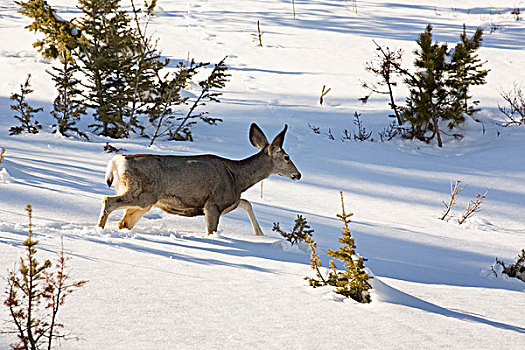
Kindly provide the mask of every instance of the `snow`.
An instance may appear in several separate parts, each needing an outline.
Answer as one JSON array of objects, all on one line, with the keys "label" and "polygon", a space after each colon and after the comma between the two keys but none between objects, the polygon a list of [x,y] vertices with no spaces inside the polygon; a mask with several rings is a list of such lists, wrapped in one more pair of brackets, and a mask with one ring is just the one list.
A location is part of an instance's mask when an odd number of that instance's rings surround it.
[{"label": "snow", "polygon": [[5,168],[4,169],[0,169],[0,183],[9,183],[11,182],[11,178],[9,174]]},{"label": "snow", "polygon": [[[219,104],[206,106],[209,112],[225,120],[217,126],[198,125],[193,143],[159,141],[151,148],[146,139],[113,140],[90,134],[91,142],[53,135],[48,127],[36,135],[9,136],[9,128],[15,124],[9,98],[31,72],[31,104],[46,108],[38,117],[47,126],[55,89],[46,70],[52,66],[30,46],[37,37],[23,28],[29,23],[11,2],[0,5],[0,67],[4,67],[0,88],[0,147],[6,148],[0,174],[0,290],[5,290],[7,274],[22,253],[27,231],[26,204],[33,204],[33,230],[39,242],[39,257],[51,258],[59,251],[62,236],[74,278],[90,281],[69,297],[58,315],[72,337],[61,341],[62,349],[233,349],[440,348],[471,349],[522,349],[525,345],[525,284],[519,280],[493,276],[491,268],[497,258],[511,264],[525,245],[525,129],[518,127],[501,128],[498,104],[504,104],[497,91],[510,89],[525,78],[525,21],[517,21],[510,12],[524,3],[517,1],[357,0],[357,14],[341,0],[295,1],[296,19],[292,14],[291,0],[187,0],[159,0],[159,9],[147,29],[158,38],[163,55],[172,59],[171,68],[189,55],[198,61],[217,62],[225,56],[232,75]],[[183,218],[152,209],[131,232],[116,230],[121,211],[111,214],[106,229],[95,228],[103,196],[115,194],[104,182],[105,166],[112,155],[102,152],[106,142],[129,153],[190,154],[213,153],[238,160],[256,152],[247,139],[250,122],[256,122],[271,139],[288,123],[289,127],[284,146],[304,177],[297,183],[274,175],[265,181],[262,199],[258,184],[246,192],[266,237],[254,237],[247,214],[237,210],[222,217],[218,234],[206,237],[203,217]],[[434,39],[456,43],[465,22],[470,36],[478,26],[486,30],[480,57],[491,70],[485,86],[473,89],[474,98],[480,100],[479,123],[469,119],[460,131],[465,138],[444,137],[444,147],[404,139],[387,142],[340,142],[344,128],[354,131],[352,114],[358,111],[366,128],[376,134],[389,124],[387,98],[373,95],[365,106],[357,100],[366,94],[360,82],[373,79],[363,68],[375,55],[373,40],[392,49],[403,48],[406,63],[410,61],[417,36],[432,22]],[[299,213],[311,224],[324,267],[328,265],[327,249],[338,249],[341,225],[334,215],[341,212],[339,190],[344,190],[346,210],[354,213],[350,227],[360,254],[373,275],[372,304],[362,305],[333,293],[332,288],[310,288],[302,278],[312,275],[307,247],[291,246],[270,229],[276,221],[289,228]],[[461,226],[453,219],[446,222],[438,220],[450,190],[450,182],[458,179],[465,186],[452,213],[460,217],[470,199],[490,188],[480,212]],[[64,19],[79,14],[69,0],[48,1]],[[7,310],[0,306],[0,331],[10,329]],[[7,349],[15,336],[0,332],[0,349]],[[263,48],[251,41],[260,20]],[[321,107],[318,102],[323,85],[331,89]],[[320,127],[321,135],[315,135],[307,124]],[[329,129],[337,139],[332,141],[326,135]]]}]

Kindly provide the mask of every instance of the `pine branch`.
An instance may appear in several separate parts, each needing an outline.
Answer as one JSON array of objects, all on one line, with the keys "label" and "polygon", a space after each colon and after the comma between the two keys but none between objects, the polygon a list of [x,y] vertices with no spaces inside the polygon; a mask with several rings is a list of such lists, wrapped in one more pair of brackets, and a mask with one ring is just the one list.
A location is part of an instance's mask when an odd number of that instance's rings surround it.
[{"label": "pine branch", "polygon": [[279,223],[274,223],[273,231],[277,232],[287,240],[293,245],[300,241],[307,241],[307,237],[311,237],[314,230],[310,228],[305,218],[304,219],[301,215],[297,215],[297,219],[295,221],[295,225],[290,233],[283,231],[280,227]]},{"label": "pine branch", "polygon": [[[179,125],[173,134],[176,136],[180,135],[181,131],[189,132],[188,125],[188,120],[196,118],[200,118],[203,114],[197,115],[193,114],[196,108],[206,104],[206,102],[219,102],[218,97],[222,93],[215,93],[211,92],[211,89],[216,88],[224,88],[225,84],[228,80],[227,77],[231,75],[225,73],[227,69],[224,63],[227,57],[225,57],[217,64],[215,66],[210,75],[207,79],[198,83],[201,87],[201,92],[198,98],[193,103],[185,117],[180,119],[181,120]],[[217,118],[210,118],[207,122],[213,123],[223,120]]]},{"label": "pine branch", "polygon": [[325,278],[320,270],[322,264],[320,259],[316,252],[316,248],[317,244],[310,236],[306,236],[304,241],[308,244],[311,251],[310,262],[310,267],[316,272],[316,276],[320,279],[319,280],[310,277],[306,277],[303,279],[307,280],[312,287],[318,287],[328,285],[328,278]]}]

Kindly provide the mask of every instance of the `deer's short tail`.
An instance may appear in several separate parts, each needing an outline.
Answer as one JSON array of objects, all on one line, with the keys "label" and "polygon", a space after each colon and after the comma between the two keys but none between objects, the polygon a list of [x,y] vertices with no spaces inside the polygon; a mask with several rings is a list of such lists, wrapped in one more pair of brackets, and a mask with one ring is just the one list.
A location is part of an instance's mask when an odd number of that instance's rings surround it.
[{"label": "deer's short tail", "polygon": [[108,186],[109,188],[112,185],[114,180],[117,175],[117,160],[123,155],[116,155],[108,162],[105,175],[105,179]]}]

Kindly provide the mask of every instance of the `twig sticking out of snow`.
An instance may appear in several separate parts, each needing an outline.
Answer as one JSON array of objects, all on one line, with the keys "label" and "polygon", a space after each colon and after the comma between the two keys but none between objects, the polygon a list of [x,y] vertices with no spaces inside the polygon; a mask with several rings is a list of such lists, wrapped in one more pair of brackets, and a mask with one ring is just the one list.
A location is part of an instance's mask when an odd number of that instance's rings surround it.
[{"label": "twig sticking out of snow", "polygon": [[481,210],[481,205],[483,200],[486,196],[489,190],[488,188],[482,196],[481,193],[478,193],[475,200],[468,203],[467,207],[465,212],[459,220],[458,218],[458,222],[460,225],[464,223],[466,219],[467,219],[472,216],[477,212]]},{"label": "twig sticking out of snow", "polygon": [[456,203],[456,196],[467,186],[459,187],[459,183],[462,181],[458,180],[453,184],[451,181],[451,188],[450,199],[448,203],[443,202],[445,209],[441,217],[440,216],[440,220],[446,220],[448,221],[447,217],[450,212],[452,208]]}]

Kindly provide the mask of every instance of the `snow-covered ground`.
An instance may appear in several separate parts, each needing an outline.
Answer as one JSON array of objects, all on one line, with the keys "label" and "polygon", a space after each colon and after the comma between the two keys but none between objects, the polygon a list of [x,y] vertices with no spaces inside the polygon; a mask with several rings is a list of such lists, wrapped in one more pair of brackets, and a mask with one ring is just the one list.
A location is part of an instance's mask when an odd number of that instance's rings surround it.
[{"label": "snow-covered ground", "polygon": [[[67,300],[59,315],[72,337],[60,343],[63,349],[305,349],[390,348],[521,349],[525,347],[525,283],[493,276],[491,269],[496,257],[510,263],[525,246],[525,129],[499,127],[498,103],[504,103],[497,91],[510,89],[514,82],[523,83],[525,76],[525,21],[516,21],[511,11],[525,1],[417,1],[357,0],[357,15],[348,1],[338,0],[295,0],[296,19],[289,0],[158,0],[158,14],[148,28],[158,38],[163,54],[176,61],[190,56],[199,61],[217,62],[226,55],[231,75],[220,104],[206,107],[225,121],[217,126],[197,126],[194,143],[160,142],[148,149],[146,139],[113,140],[91,135],[91,142],[57,137],[46,128],[37,135],[9,136],[9,128],[15,124],[9,98],[31,72],[34,91],[30,103],[46,108],[39,116],[47,126],[55,89],[45,70],[52,66],[30,46],[36,37],[23,28],[28,23],[10,0],[0,3],[0,146],[6,149],[0,175],[0,291],[6,289],[5,277],[24,250],[21,245],[27,234],[26,204],[32,203],[40,257],[54,257],[63,236],[74,278],[90,281]],[[116,230],[122,212],[112,214],[105,231],[95,227],[103,196],[115,193],[104,182],[105,165],[112,155],[102,152],[106,141],[128,153],[189,154],[214,153],[239,160],[256,152],[246,137],[251,122],[257,122],[270,139],[288,122],[289,129],[284,146],[304,176],[299,183],[275,176],[264,181],[263,199],[258,185],[245,192],[267,236],[254,237],[247,215],[237,210],[221,218],[220,233],[207,238],[203,217],[183,218],[152,209],[131,232]],[[486,85],[472,92],[481,102],[480,123],[466,122],[462,141],[447,138],[443,148],[412,141],[372,142],[340,142],[344,129],[354,130],[352,115],[357,110],[374,137],[389,123],[387,99],[374,95],[365,106],[356,99],[366,95],[360,81],[373,79],[363,68],[374,55],[374,41],[391,48],[403,48],[408,63],[417,38],[428,22],[434,25],[435,39],[455,43],[465,22],[470,33],[480,26],[486,31],[480,55],[491,69]],[[367,306],[338,298],[328,288],[309,288],[302,277],[311,274],[308,251],[290,248],[270,229],[275,221],[288,230],[299,213],[311,224],[323,263],[327,265],[326,249],[337,249],[341,223],[334,217],[340,210],[339,189],[344,191],[346,209],[354,213],[351,228],[358,250],[373,273],[373,302]],[[470,199],[490,188],[481,212],[462,225],[438,220],[452,180],[467,184],[453,212],[460,214]],[[71,0],[48,0],[67,19],[79,14]],[[6,307],[0,307],[0,331],[10,329]],[[263,48],[252,42],[258,19],[261,24]],[[7,349],[15,335],[0,333],[0,349]],[[318,103],[323,85],[330,88],[324,107]],[[308,124],[322,128],[322,135],[314,134]],[[329,129],[337,140],[327,139]]]}]

